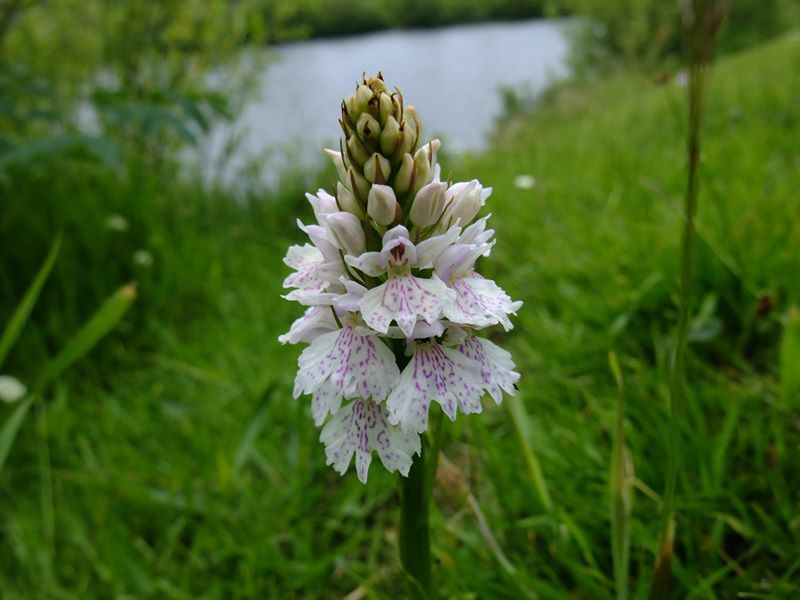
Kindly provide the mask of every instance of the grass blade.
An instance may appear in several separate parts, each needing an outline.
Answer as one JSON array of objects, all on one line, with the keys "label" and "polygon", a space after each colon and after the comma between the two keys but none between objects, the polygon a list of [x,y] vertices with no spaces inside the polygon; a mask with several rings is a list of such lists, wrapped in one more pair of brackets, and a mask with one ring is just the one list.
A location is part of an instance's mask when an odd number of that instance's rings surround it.
[{"label": "grass blade", "polygon": [[21,425],[34,400],[43,392],[47,385],[60,375],[63,371],[87,353],[118,323],[135,299],[136,293],[134,285],[129,284],[120,288],[104,303],[52,361],[44,369],[36,383],[35,390],[24,399],[9,417],[0,432],[0,472],[3,467]]},{"label": "grass blade", "polygon": [[14,410],[8,418],[0,431],[0,472],[3,467],[17,433],[29,409],[33,402],[34,396],[28,395]]},{"label": "grass blade", "polygon": [[609,363],[618,387],[617,412],[610,469],[610,508],[613,566],[617,600],[626,600],[628,596],[630,537],[631,498],[628,469],[626,463],[626,451],[624,435],[625,401],[624,383],[616,354],[609,352]]},{"label": "grass blade", "polygon": [[789,407],[792,398],[800,398],[800,310],[794,307],[789,310],[782,338],[780,352],[780,375],[781,397],[784,406]]},{"label": "grass blade", "polygon": [[6,326],[0,339],[0,367],[4,362],[5,358],[19,336],[25,324],[52,269],[60,250],[62,238],[59,234],[53,242],[46,258]]},{"label": "grass blade", "polygon": [[108,299],[103,304],[59,353],[44,369],[36,384],[36,391],[40,392],[66,369],[90,351],[110,330],[114,328],[133,303],[136,297],[136,289],[134,284],[127,284],[120,288]]},{"label": "grass blade", "polygon": [[508,396],[504,404],[515,431],[517,440],[522,452],[528,472],[542,507],[548,512],[552,512],[553,506],[546,481],[537,457],[527,437],[528,425],[527,413],[518,396]]}]

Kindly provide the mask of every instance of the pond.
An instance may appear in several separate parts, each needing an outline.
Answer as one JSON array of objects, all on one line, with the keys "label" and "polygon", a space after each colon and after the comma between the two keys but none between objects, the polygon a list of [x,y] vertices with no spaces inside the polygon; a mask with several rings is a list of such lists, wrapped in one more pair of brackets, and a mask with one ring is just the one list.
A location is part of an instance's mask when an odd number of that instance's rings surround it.
[{"label": "pond", "polygon": [[396,86],[403,92],[406,102],[415,106],[422,118],[424,139],[440,136],[450,152],[476,151],[484,147],[486,139],[502,109],[501,88],[510,88],[534,95],[551,81],[566,76],[567,37],[565,21],[535,20],[509,23],[489,23],[416,31],[390,31],[348,38],[305,41],[272,48],[257,84],[257,92],[234,123],[219,127],[211,135],[208,160],[220,155],[224,142],[235,135],[239,141],[237,152],[221,174],[223,179],[229,178],[247,157],[260,159],[265,171],[280,172],[287,167],[317,164],[322,159],[322,147],[338,148],[340,101],[352,92],[362,73],[373,74],[381,70],[389,87]]}]

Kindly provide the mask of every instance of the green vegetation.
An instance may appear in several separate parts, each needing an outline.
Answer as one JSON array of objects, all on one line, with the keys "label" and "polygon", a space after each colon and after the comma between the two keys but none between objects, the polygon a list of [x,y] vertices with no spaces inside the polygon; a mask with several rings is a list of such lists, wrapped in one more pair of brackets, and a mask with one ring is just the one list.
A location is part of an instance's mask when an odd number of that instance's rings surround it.
[{"label": "green vegetation", "polygon": [[[308,175],[287,176],[282,188],[236,198],[175,178],[176,164],[124,150],[126,159],[106,164],[80,144],[0,169],[0,314],[5,322],[35,275],[58,231],[63,233],[62,251],[27,323],[2,368],[28,384],[103,300],[128,281],[138,281],[138,298],[118,328],[31,407],[0,475],[0,592],[3,598],[331,598],[360,588],[371,598],[395,598],[405,588],[396,552],[398,506],[394,479],[376,468],[367,487],[326,467],[306,401],[290,397],[297,349],[279,346],[277,338],[301,310],[280,299],[284,249],[295,239],[294,217],[311,217],[301,193],[318,182]],[[461,598],[611,598],[621,566],[615,555],[630,552],[630,595],[638,598],[647,591],[661,532],[660,499],[667,457],[667,363],[677,310],[680,209],[685,177],[685,89],[623,75],[588,87],[572,83],[554,90],[535,117],[508,121],[488,154],[443,163],[457,179],[474,176],[495,189],[489,205],[499,240],[488,273],[525,304],[507,341],[523,373],[518,401],[506,405],[519,419],[488,405],[486,419],[459,419],[444,447],[432,513],[437,578],[443,595]],[[702,163],[687,407],[681,441],[674,589],[675,598],[790,597],[800,583],[798,342],[796,305],[800,302],[800,209],[797,204],[800,79],[800,37],[795,33],[757,49],[721,60],[711,73]],[[535,176],[534,189],[517,189],[512,182],[521,173]],[[0,407],[3,424],[16,408]],[[327,186],[335,176],[323,172],[317,180]]]},{"label": "green vegetation", "polygon": [[[573,66],[580,72],[592,72],[618,67],[656,68],[663,65],[665,60],[673,62],[681,58],[683,49],[681,15],[676,2],[657,0],[553,0],[552,7],[563,13],[584,16],[584,25],[576,30],[572,58]],[[771,38],[800,24],[800,8],[791,0],[730,0],[724,34],[718,43],[718,51],[725,53],[737,51]]]}]

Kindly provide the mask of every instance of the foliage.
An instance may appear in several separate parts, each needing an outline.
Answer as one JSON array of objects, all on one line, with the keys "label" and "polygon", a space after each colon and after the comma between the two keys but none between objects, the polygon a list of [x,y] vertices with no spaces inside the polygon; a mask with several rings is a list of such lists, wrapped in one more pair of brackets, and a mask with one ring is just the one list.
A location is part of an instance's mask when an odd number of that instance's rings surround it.
[{"label": "foliage", "polygon": [[305,33],[311,37],[345,35],[385,29],[408,28],[427,28],[460,23],[531,18],[543,16],[545,10],[546,0],[386,0],[379,2],[368,0],[305,0],[296,3],[297,11],[288,22],[297,26],[289,31],[289,36],[293,35],[301,25],[305,27]]},{"label": "foliage", "polygon": [[13,27],[0,31],[0,54],[6,67],[0,74],[0,128],[4,133],[0,141],[0,178],[12,170],[38,169],[59,161],[86,160],[121,167],[130,155],[156,169],[172,162],[183,145],[196,143],[198,136],[207,132],[214,119],[227,118],[243,97],[250,80],[233,69],[231,77],[209,77],[246,44],[266,39],[266,25],[254,1],[201,0],[152,2],[119,2],[115,0],[99,0],[48,2],[41,0],[10,0],[5,8]]},{"label": "foliage", "polygon": [[[554,0],[558,9],[585,19],[584,25],[575,29],[573,57],[574,66],[581,72],[618,66],[656,66],[666,59],[675,59],[682,51],[680,10],[675,10],[680,0]],[[770,38],[800,23],[800,11],[791,0],[734,0],[731,5],[725,30],[718,44],[719,52],[734,52]]]},{"label": "foliage", "polygon": [[[102,305],[55,357],[41,368],[30,391],[24,388],[23,397],[18,399],[19,403],[7,418],[0,432],[0,472],[3,467],[25,417],[33,404],[46,389],[52,383],[69,367],[89,352],[109,331],[115,327],[135,299],[135,289],[131,284],[121,288]],[[26,323],[58,256],[61,245],[60,235],[53,244],[43,264],[7,324],[0,338],[0,366],[19,337]]]}]

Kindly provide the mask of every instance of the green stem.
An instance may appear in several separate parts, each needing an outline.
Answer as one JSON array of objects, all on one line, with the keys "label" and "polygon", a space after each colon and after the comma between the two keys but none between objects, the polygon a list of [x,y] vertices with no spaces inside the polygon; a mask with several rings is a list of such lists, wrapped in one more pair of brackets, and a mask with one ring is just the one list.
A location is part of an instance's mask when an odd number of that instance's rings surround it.
[{"label": "green stem", "polygon": [[684,202],[684,218],[681,242],[681,258],[679,316],[675,341],[669,366],[669,449],[665,488],[662,511],[663,517],[662,540],[650,590],[650,599],[666,599],[669,595],[669,586],[675,534],[675,525],[677,482],[680,469],[680,428],[685,412],[686,352],[690,315],[690,305],[692,289],[692,262],[695,231],[695,217],[698,201],[698,183],[697,179],[700,153],[700,142],[706,68],[710,61],[714,40],[724,17],[725,8],[724,1],[706,0],[692,0],[685,7],[690,18],[687,22],[689,60],[687,160],[687,181]]},{"label": "green stem", "polygon": [[[429,600],[434,598],[431,570],[430,533],[429,515],[430,499],[441,443],[441,415],[436,415],[434,423],[434,436],[433,445],[429,450],[427,437],[422,434],[420,454],[414,457],[407,477],[399,476],[400,490],[400,518],[399,547],[401,563],[409,579],[411,597],[421,600]],[[408,364],[408,358],[405,354],[405,340],[395,340],[394,351],[396,362],[401,370]]]},{"label": "green stem", "polygon": [[426,474],[427,443],[423,435],[421,454],[415,457],[407,477],[401,477],[401,512],[399,542],[401,562],[410,579],[411,591],[414,598],[428,600],[433,597],[430,554],[429,497]]}]

